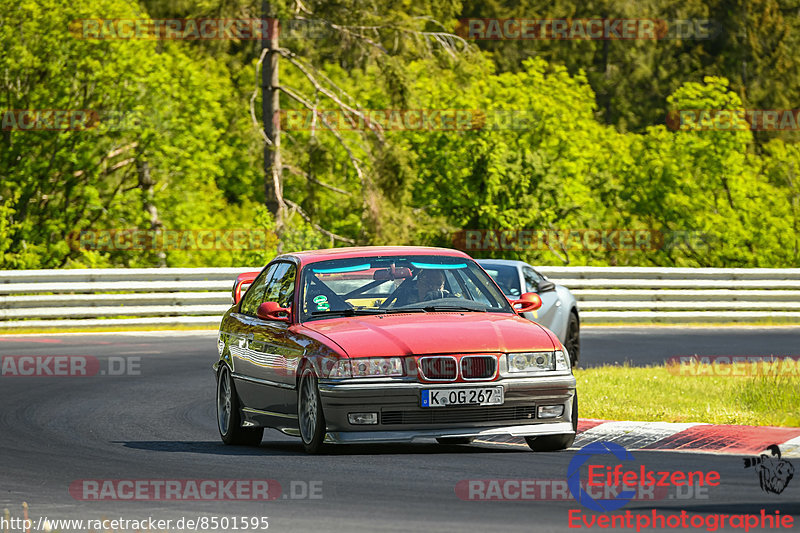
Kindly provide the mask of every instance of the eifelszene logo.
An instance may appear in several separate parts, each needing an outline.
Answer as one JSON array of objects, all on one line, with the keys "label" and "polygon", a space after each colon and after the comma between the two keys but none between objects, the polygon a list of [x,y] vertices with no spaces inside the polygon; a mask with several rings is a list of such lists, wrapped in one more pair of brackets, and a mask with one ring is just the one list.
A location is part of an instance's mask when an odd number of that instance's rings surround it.
[{"label": "eifelszene logo", "polygon": [[[600,455],[611,455],[620,461],[634,461],[634,456],[621,445],[611,442],[594,442],[585,446],[578,451],[568,465],[567,480],[568,487],[574,499],[583,506],[591,510],[602,513],[621,509],[635,497],[637,487],[663,488],[715,487],[720,485],[720,474],[716,471],[655,471],[642,464],[627,469],[620,463],[612,467],[589,463],[592,457]],[[586,488],[602,486],[615,488],[613,496],[595,500],[580,484],[580,468],[585,465],[588,469]]]},{"label": "eifelszene logo", "polygon": [[762,454],[758,457],[743,458],[745,468],[754,468],[758,474],[760,486],[763,491],[776,494],[782,493],[794,475],[794,466],[788,461],[781,458],[781,453],[779,447],[774,444],[766,448],[771,452],[772,455]]}]

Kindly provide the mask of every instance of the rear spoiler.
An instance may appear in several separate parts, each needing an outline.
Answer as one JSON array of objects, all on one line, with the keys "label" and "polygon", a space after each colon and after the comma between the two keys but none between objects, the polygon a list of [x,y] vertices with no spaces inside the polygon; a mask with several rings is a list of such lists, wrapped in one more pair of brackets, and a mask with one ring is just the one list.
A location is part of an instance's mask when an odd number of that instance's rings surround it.
[{"label": "rear spoiler", "polygon": [[243,295],[259,274],[261,272],[246,272],[238,275],[232,289],[232,297],[234,305],[239,303]]}]

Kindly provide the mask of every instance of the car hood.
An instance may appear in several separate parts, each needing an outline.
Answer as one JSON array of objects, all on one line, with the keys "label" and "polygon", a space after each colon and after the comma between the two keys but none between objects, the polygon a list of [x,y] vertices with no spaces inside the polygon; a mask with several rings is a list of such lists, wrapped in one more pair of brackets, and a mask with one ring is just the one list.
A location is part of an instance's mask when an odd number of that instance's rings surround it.
[{"label": "car hood", "polygon": [[410,355],[418,354],[500,352],[552,350],[556,347],[547,332],[539,325],[515,315],[498,313],[484,313],[437,312],[421,314],[397,314],[340,318],[307,322],[304,326],[334,341],[351,357],[364,357]]}]

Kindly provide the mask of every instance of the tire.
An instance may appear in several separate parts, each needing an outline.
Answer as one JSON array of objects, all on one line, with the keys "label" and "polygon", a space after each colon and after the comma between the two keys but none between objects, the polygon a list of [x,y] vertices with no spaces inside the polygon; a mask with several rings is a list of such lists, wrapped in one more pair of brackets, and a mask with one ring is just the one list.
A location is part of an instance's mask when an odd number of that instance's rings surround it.
[{"label": "tire", "polygon": [[471,444],[473,440],[473,437],[441,437],[436,439],[439,444],[446,445],[452,445]]},{"label": "tire", "polygon": [[306,452],[312,454],[320,453],[323,449],[326,431],[326,427],[320,394],[318,388],[317,377],[312,367],[306,364],[302,369],[298,389],[298,423],[301,439]]},{"label": "tire", "polygon": [[243,428],[240,408],[240,404],[230,370],[226,365],[222,365],[218,373],[217,386],[217,418],[219,432],[223,442],[228,445],[235,445],[258,446],[261,442],[263,435],[263,428]]},{"label": "tire", "polygon": [[577,315],[571,311],[569,318],[566,332],[564,345],[568,352],[570,357],[570,363],[572,368],[576,368],[579,362],[580,354],[580,338],[579,321]]},{"label": "tire", "polygon": [[[565,450],[571,446],[574,442],[576,434],[561,434],[536,437],[525,437],[526,442],[531,449],[536,452],[548,452]],[[573,430],[577,433],[578,415],[578,398],[576,392],[573,399],[572,416],[572,422]]]}]

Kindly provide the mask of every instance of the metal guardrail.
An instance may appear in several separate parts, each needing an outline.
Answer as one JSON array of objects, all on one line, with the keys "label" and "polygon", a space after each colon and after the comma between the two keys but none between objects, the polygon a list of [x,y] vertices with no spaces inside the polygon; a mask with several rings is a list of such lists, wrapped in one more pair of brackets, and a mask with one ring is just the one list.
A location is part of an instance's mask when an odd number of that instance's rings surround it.
[{"label": "metal guardrail", "polygon": [[[0,329],[116,326],[181,325],[216,327],[222,314],[230,304],[230,291],[234,278],[242,272],[259,268],[102,269],[0,271]],[[800,269],[721,269],[610,267],[539,267],[540,271],[553,280],[570,288],[578,300],[583,323],[646,323],[749,322],[760,320],[800,323]]]}]

